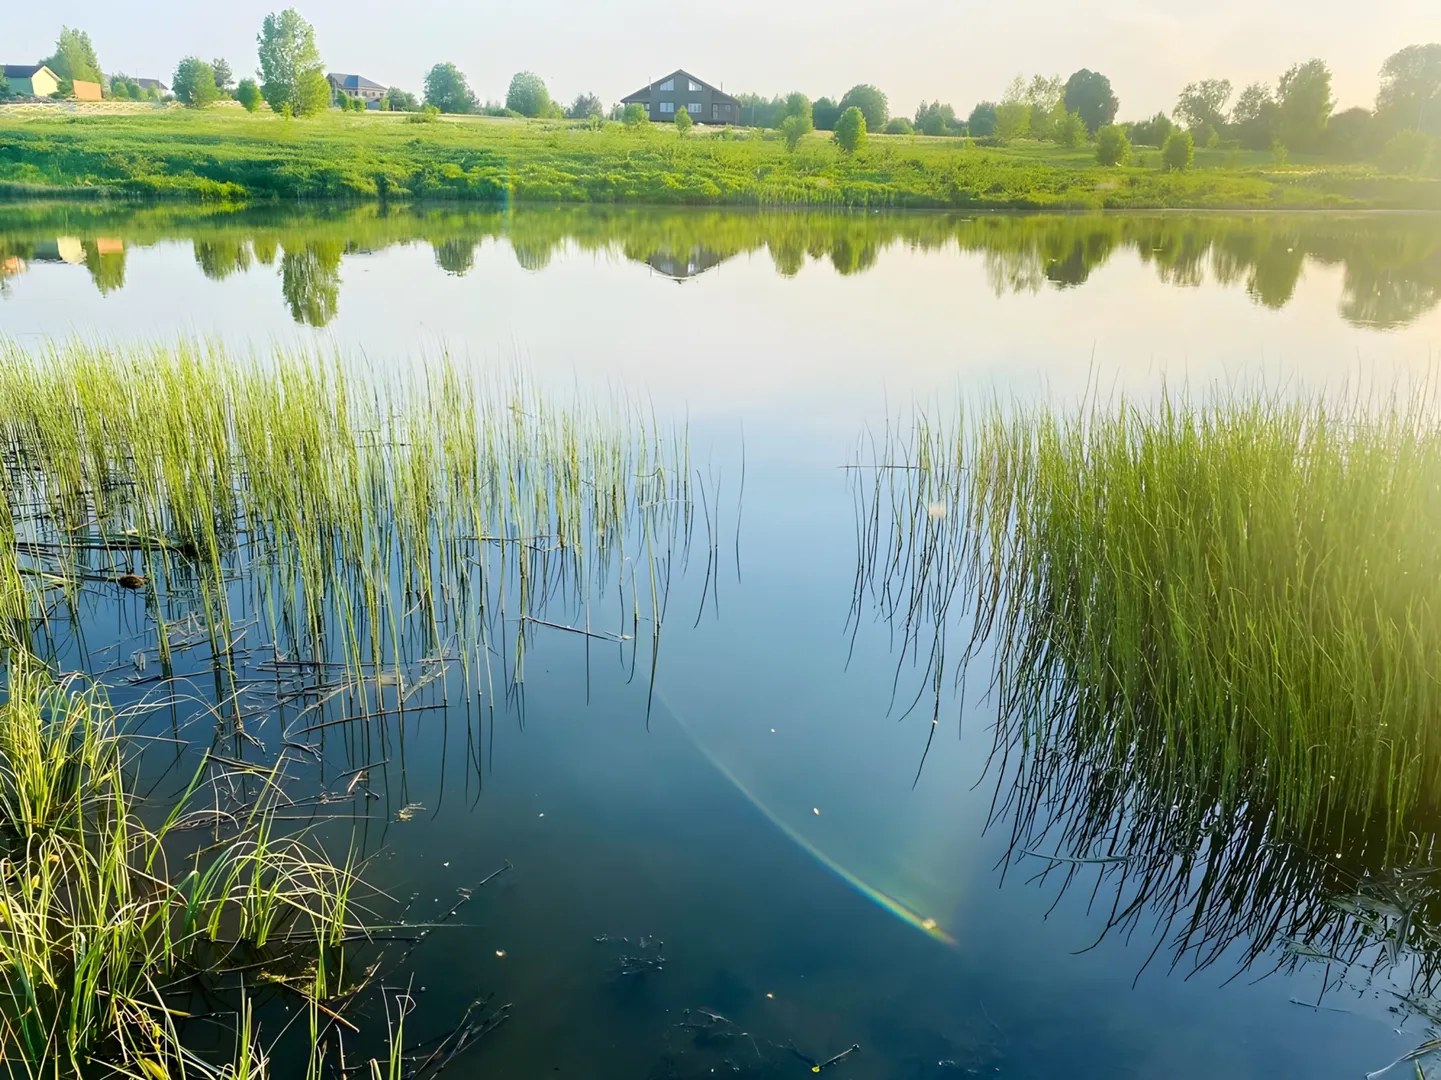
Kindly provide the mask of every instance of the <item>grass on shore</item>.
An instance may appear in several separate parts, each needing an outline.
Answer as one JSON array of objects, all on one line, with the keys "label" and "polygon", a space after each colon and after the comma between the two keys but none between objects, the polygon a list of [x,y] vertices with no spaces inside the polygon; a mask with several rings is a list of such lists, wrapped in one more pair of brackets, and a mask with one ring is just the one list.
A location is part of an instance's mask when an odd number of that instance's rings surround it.
[{"label": "grass on shore", "polygon": [[233,201],[257,199],[451,199],[484,201],[948,208],[1233,208],[1350,206],[1441,209],[1441,180],[1382,176],[1371,166],[1313,164],[1275,165],[1228,157],[1185,172],[1166,172],[1150,164],[1108,169],[1049,148],[982,149],[964,140],[876,136],[860,154],[844,155],[820,132],[789,153],[782,142],[753,131],[698,131],[682,138],[667,124],[632,130],[611,122],[598,129],[568,123],[459,118],[410,125],[401,114],[328,114],[303,121],[229,111],[168,111],[99,117],[14,114],[0,116],[0,181],[16,193],[86,189],[133,196]]}]

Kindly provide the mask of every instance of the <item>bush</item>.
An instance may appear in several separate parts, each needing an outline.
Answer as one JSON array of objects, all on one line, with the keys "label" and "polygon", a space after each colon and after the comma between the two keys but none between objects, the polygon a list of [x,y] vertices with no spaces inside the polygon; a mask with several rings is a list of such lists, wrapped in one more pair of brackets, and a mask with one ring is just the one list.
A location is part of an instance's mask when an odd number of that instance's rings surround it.
[{"label": "bush", "polygon": [[625,106],[620,118],[625,125],[632,128],[649,123],[649,116],[645,106],[637,102],[632,102]]},{"label": "bush", "polygon": [[1162,150],[1162,162],[1168,170],[1177,171],[1189,169],[1194,163],[1194,139],[1189,131],[1175,131],[1167,138]]},{"label": "bush", "polygon": [[513,76],[507,93],[506,108],[530,118],[548,117],[553,112],[553,103],[547,87],[541,77],[532,72],[520,72]]},{"label": "bush", "polygon": [[863,114],[868,129],[881,130],[889,117],[887,96],[872,84],[861,84],[851,88],[842,98],[838,105],[843,113],[853,107],[859,109]]},{"label": "bush", "polygon": [[1101,128],[1097,134],[1096,159],[1099,164],[1105,166],[1113,166],[1124,165],[1129,161],[1132,149],[1130,141],[1123,129],[1115,125],[1108,125]]},{"label": "bush", "polygon": [[790,115],[783,119],[778,129],[785,141],[788,150],[794,151],[810,129],[803,117],[796,115]]},{"label": "bush", "polygon": [[894,135],[908,135],[914,133],[914,128],[911,122],[907,118],[901,117],[895,117],[888,121],[883,129],[883,134]]},{"label": "bush", "polygon": [[674,123],[678,131],[681,135],[687,134],[693,126],[693,120],[687,108],[682,107],[677,110]]},{"label": "bush", "polygon": [[250,77],[240,80],[234,93],[235,100],[239,102],[248,112],[254,113],[259,107],[263,100],[259,87],[255,80]]},{"label": "bush", "polygon": [[322,68],[316,67],[303,72],[297,79],[292,92],[291,105],[293,116],[308,116],[318,114],[330,106],[332,95],[330,85]]},{"label": "bush", "polygon": [[1065,113],[1063,117],[1056,123],[1055,138],[1058,143],[1065,148],[1072,149],[1084,143],[1088,135],[1088,131],[1085,123],[1078,112],[1072,111]]},{"label": "bush", "polygon": [[1426,135],[1417,131],[1409,129],[1396,133],[1385,145],[1378,156],[1378,165],[1386,172],[1401,174],[1417,174],[1423,171],[1430,160],[1433,148],[1432,140]]},{"label": "bush", "polygon": [[441,114],[441,110],[437,106],[427,103],[421,107],[419,111],[411,113],[407,118],[408,122],[415,123],[435,123]]},{"label": "bush", "polygon": [[835,143],[846,153],[854,153],[863,148],[867,138],[867,123],[864,115],[859,107],[851,106],[845,110],[836,122],[834,134]]}]

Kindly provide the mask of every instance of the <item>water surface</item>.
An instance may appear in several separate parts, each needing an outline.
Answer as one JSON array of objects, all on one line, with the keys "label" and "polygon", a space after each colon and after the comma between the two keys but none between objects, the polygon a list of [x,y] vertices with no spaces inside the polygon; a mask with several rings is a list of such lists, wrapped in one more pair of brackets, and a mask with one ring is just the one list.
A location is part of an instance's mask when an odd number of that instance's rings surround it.
[{"label": "water surface", "polygon": [[[1101,865],[1057,868],[1014,849],[1004,799],[1015,776],[993,765],[984,674],[945,693],[938,736],[920,772],[930,706],[909,710],[925,679],[864,595],[856,608],[856,450],[915,402],[943,409],[965,394],[1155,394],[1163,385],[1382,386],[1428,375],[1441,337],[1441,217],[1394,215],[983,216],[573,210],[207,213],[49,206],[0,211],[0,333],[30,347],[52,336],[145,341],[193,334],[245,347],[321,342],[356,362],[401,375],[443,349],[463,364],[524,370],[546,386],[585,397],[624,388],[665,416],[686,418],[709,523],[676,567],[654,676],[569,634],[536,635],[525,660],[525,684],[481,724],[468,705],[406,718],[404,748],[375,781],[385,801],[356,818],[379,886],[439,913],[499,867],[511,865],[409,957],[421,1033],[444,1031],[478,995],[512,1003],[512,1018],[447,1071],[487,1077],[794,1075],[858,1042],[832,1076],[1343,1077],[1382,1067],[1426,1038],[1425,1021],[1396,1012],[1395,985],[1288,960],[1287,943],[1237,910],[1217,951],[1176,950],[1174,905],[1142,903],[1135,921],[1107,932],[1120,887]],[[146,616],[135,601],[96,600],[90,641],[67,646],[76,667],[96,648],[122,645]],[[1302,901],[1299,873],[1278,883],[1281,907]],[[631,974],[624,957],[655,954],[664,964]]]}]

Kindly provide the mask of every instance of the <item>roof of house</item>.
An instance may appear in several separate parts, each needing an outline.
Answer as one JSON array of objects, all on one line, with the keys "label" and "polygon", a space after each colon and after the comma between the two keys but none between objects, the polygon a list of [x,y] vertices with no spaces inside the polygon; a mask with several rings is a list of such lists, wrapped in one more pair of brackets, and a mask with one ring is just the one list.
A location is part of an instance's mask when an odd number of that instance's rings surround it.
[{"label": "roof of house", "polygon": [[348,90],[386,90],[384,86],[366,78],[355,74],[330,73],[328,77],[335,85]]},{"label": "roof of house", "polygon": [[0,71],[5,78],[28,79],[41,69],[50,70],[43,64],[28,64],[26,65],[6,65],[0,66]]},{"label": "roof of house", "polygon": [[157,89],[162,91],[166,91],[170,88],[160,80],[151,78],[137,78],[133,80],[141,89]]},{"label": "roof of house", "polygon": [[678,70],[653,82],[622,99],[622,103],[641,102],[647,101],[652,91],[668,80],[682,78],[694,81],[710,91],[721,100],[731,102],[738,105],[739,101],[713,85],[703,81],[683,69]]}]

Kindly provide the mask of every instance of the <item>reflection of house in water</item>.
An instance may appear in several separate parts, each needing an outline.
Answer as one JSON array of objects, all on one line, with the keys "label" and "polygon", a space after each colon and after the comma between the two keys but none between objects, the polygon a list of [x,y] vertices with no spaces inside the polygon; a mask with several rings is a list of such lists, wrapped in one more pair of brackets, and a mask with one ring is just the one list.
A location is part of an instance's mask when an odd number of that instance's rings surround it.
[{"label": "reflection of house in water", "polygon": [[674,280],[678,283],[683,283],[721,264],[727,257],[699,245],[685,252],[674,252],[662,249],[652,253],[642,261],[657,272]]},{"label": "reflection of house in water", "polygon": [[74,265],[83,265],[85,261],[84,245],[80,239],[73,237],[60,237],[53,240],[36,241],[32,246],[31,260],[35,262],[62,262]]}]

